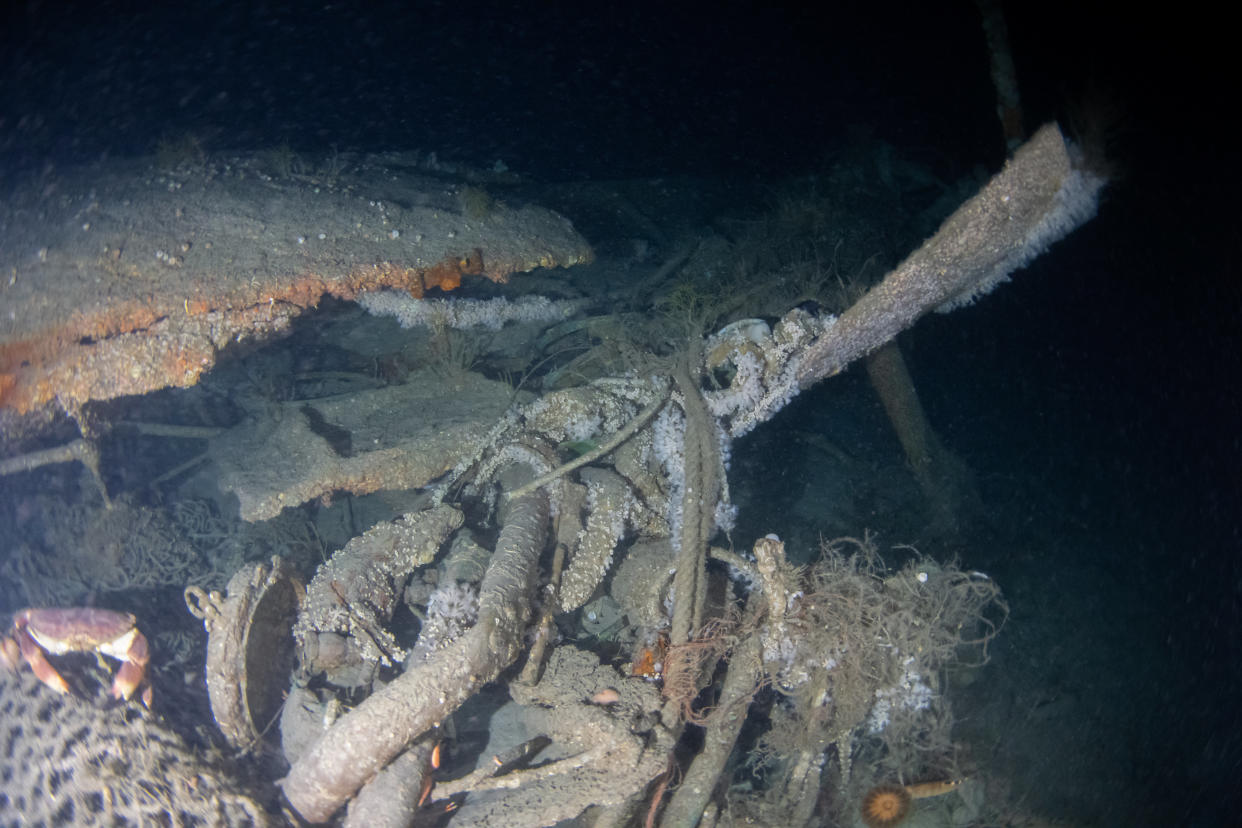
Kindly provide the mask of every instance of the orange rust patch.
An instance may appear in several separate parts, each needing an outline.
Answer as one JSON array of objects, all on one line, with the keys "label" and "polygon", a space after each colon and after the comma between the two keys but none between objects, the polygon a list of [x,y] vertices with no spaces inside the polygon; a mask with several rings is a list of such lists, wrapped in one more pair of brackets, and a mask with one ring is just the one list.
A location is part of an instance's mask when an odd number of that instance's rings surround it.
[{"label": "orange rust patch", "polygon": [[421,298],[424,289],[422,276],[423,272],[417,269],[399,266],[389,262],[383,262],[374,265],[355,269],[350,275],[346,282],[336,286],[333,292],[335,296],[344,299],[353,299],[360,293],[383,288],[407,290],[414,298]]},{"label": "orange rust patch", "polygon": [[316,307],[324,294],[332,292],[332,287],[331,283],[317,276],[308,275],[299,278],[288,285],[264,292],[261,296],[259,304],[282,301],[307,309]]},{"label": "orange rust patch", "polygon": [[424,269],[402,266],[387,261],[354,269],[345,281],[332,285],[329,292],[341,299],[353,299],[360,293],[383,288],[388,288],[407,291],[413,298],[421,298],[432,288],[449,291],[460,287],[464,275],[484,275],[482,251],[477,248],[464,255],[447,259]]},{"label": "orange rust patch", "polygon": [[431,268],[423,274],[423,289],[438,288],[445,291],[453,290],[461,285],[462,275],[482,275],[484,271],[482,251],[476,248],[467,254],[456,259],[444,262]]},{"label": "orange rust patch", "polygon": [[[165,294],[75,311],[62,325],[21,339],[0,344],[0,407],[11,407],[23,413],[58,397],[83,400],[111,396],[109,378],[88,367],[95,344],[123,334],[143,336],[145,331],[160,323],[162,337],[173,335],[179,321],[215,312],[222,314],[221,327],[249,328],[254,323],[245,321],[251,311],[278,303],[302,309],[315,308],[326,293],[350,301],[362,292],[383,288],[404,289],[417,298],[433,287],[447,292],[460,286],[464,275],[486,275],[482,251],[477,248],[425,268],[408,266],[386,261],[353,269],[345,278],[329,278],[312,272],[237,289],[218,295],[204,295],[198,287],[192,296]],[[141,379],[127,377],[115,387],[125,386],[125,393],[140,393],[172,385],[191,386],[214,361],[213,349],[191,349],[158,357],[154,364],[142,366]]]},{"label": "orange rust patch", "polygon": [[203,298],[186,299],[184,308],[187,315],[194,316],[201,315],[207,313],[211,310],[210,304]]},{"label": "orange rust patch", "polygon": [[75,311],[66,324],[55,331],[48,332],[45,336],[76,340],[85,338],[94,339],[102,339],[115,335],[149,327],[161,317],[155,297],[149,297],[147,302],[128,301],[100,311]]},{"label": "orange rust patch", "polygon": [[641,648],[635,657],[631,667],[630,675],[634,677],[642,677],[651,681],[659,680],[663,678],[664,661],[667,655],[669,644],[669,637],[666,631],[659,631],[655,642],[650,646]]}]

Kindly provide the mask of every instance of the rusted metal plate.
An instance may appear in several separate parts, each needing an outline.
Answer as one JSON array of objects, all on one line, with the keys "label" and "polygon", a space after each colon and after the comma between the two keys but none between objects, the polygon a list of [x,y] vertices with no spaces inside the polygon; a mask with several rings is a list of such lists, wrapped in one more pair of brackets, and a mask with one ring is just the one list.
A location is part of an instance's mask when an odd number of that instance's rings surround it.
[{"label": "rusted metal plate", "polygon": [[542,208],[503,203],[475,185],[427,175],[389,156],[311,175],[274,172],[270,156],[203,160],[163,172],[147,161],[111,162],[87,169],[49,172],[8,187],[0,199],[0,405],[25,413],[55,399],[67,407],[170,386],[192,386],[228,343],[276,332],[327,295],[352,300],[358,293],[384,287],[405,289],[418,297],[430,289],[451,290],[473,275],[503,282],[515,272],[591,261],[592,249],[565,218]]},{"label": "rusted metal plate", "polygon": [[[328,400],[281,404],[272,417],[253,418],[211,440],[209,451],[221,489],[237,495],[241,517],[250,522],[274,517],[283,509],[339,491],[362,495],[382,489],[417,489],[448,471],[477,447],[477,441],[501,417],[515,396],[511,385],[466,372],[451,380],[442,380],[428,370],[405,383]],[[335,446],[314,429],[312,418],[350,436],[350,449]]]}]

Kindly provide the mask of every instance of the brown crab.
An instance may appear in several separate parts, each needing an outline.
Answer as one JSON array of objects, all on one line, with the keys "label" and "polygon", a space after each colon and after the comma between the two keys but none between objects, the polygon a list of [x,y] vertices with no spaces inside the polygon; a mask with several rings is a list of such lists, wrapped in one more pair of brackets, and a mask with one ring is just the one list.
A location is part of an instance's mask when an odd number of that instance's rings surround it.
[{"label": "brown crab", "polygon": [[15,614],[11,630],[0,639],[0,658],[12,669],[17,670],[22,659],[29,664],[35,676],[47,686],[61,693],[70,693],[68,684],[46,658],[46,654],[58,655],[73,652],[97,652],[122,661],[111,690],[114,698],[130,699],[141,687],[141,701],[150,708],[152,690],[144,675],[149,658],[147,639],[137,629],[135,616],[129,613],[92,608],[39,608],[22,610]]}]

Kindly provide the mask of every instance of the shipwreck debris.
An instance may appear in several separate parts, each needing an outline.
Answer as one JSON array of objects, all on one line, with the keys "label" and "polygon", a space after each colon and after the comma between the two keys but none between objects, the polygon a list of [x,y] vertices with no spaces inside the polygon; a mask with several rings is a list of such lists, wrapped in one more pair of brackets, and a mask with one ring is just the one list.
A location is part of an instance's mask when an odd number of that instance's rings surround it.
[{"label": "shipwreck debris", "polygon": [[256,564],[242,568],[229,581],[226,595],[189,586],[184,592],[187,609],[204,623],[208,636],[206,667],[207,688],[215,721],[230,744],[239,749],[249,749],[256,745],[280,711],[294,663],[292,627],[304,595],[302,584],[284,558],[273,557],[270,565]]},{"label": "shipwreck debris", "polygon": [[453,290],[472,275],[503,283],[513,274],[539,267],[564,267],[592,260],[592,249],[565,218],[539,207],[496,204],[483,216],[467,215],[453,183],[366,159],[329,177],[267,175],[259,159],[247,157],[211,158],[163,172],[146,160],[107,163],[59,173],[54,187],[41,178],[15,184],[0,202],[0,270],[10,276],[0,287],[5,312],[0,318],[0,407],[27,413],[54,401],[70,409],[89,401],[195,384],[228,343],[282,332],[292,319],[330,296],[349,300],[366,291],[395,287],[420,297],[430,289]]},{"label": "shipwreck debris", "polygon": [[314,409],[324,421],[349,434],[351,449],[347,456],[315,429],[301,402],[280,403],[270,415],[248,421],[212,439],[209,453],[218,470],[220,486],[238,497],[242,519],[255,522],[275,516],[284,508],[342,491],[361,495],[384,489],[419,489],[455,466],[478,433],[485,432],[501,417],[515,395],[512,386],[467,372],[449,386],[435,376],[413,376],[405,383],[315,402]]}]

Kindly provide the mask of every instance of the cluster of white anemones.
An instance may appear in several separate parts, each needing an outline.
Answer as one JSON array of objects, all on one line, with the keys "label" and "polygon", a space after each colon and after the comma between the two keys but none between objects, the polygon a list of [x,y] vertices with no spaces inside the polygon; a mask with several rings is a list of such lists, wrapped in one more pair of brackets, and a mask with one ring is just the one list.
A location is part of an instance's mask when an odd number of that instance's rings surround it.
[{"label": "cluster of white anemones", "polygon": [[395,317],[403,328],[441,325],[454,329],[480,328],[499,331],[507,322],[535,322],[548,323],[560,321],[573,315],[578,307],[572,302],[551,300],[541,296],[524,296],[512,301],[502,297],[486,300],[464,299],[418,299],[398,291],[382,290],[362,294],[357,297],[357,303],[373,315]]},{"label": "cluster of white anemones", "polygon": [[903,659],[903,673],[895,684],[875,691],[876,701],[868,717],[868,733],[878,734],[888,726],[892,713],[897,710],[925,710],[929,708],[933,697],[933,691],[926,683],[922,676],[913,669],[914,656]]},{"label": "cluster of white anemones", "polygon": [[478,617],[479,601],[477,589],[471,584],[451,581],[437,587],[428,598],[425,618],[418,640],[409,657],[408,664],[418,664],[432,653],[449,645],[476,623]]}]

